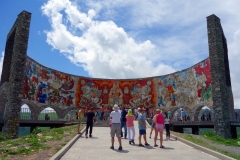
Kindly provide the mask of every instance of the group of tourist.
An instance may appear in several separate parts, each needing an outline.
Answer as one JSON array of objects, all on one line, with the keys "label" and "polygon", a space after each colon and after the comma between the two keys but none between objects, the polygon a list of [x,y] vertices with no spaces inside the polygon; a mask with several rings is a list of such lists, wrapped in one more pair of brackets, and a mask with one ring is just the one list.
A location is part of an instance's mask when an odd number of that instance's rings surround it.
[{"label": "group of tourist", "polygon": [[204,114],[204,112],[201,117],[201,121],[211,121],[211,113]]},{"label": "group of tourist", "polygon": [[[139,141],[138,146],[142,147],[151,145],[147,142],[147,139],[146,133],[147,125],[146,120],[150,120],[151,118],[147,118],[146,113],[146,109],[144,108],[138,108],[138,110],[128,109],[127,111],[125,107],[123,107],[120,111],[119,105],[115,104],[112,109],[114,110],[109,114],[110,120],[110,127],[111,145],[110,149],[114,149],[114,137],[116,136],[118,139],[119,145],[118,150],[122,150],[122,142],[121,137],[125,138],[126,139],[128,137],[129,144],[135,144],[135,130],[134,121],[136,118],[134,112],[137,112],[138,128],[139,132],[138,143]],[[166,140],[170,140],[169,124],[170,118],[169,120],[170,114],[169,116],[167,112],[163,113],[160,109],[157,109],[155,115],[152,115],[152,121],[150,136],[150,139],[153,131],[155,132],[154,141],[154,147],[158,146],[156,142],[157,140],[158,134],[160,137],[160,148],[164,148],[163,143],[163,136],[164,126],[166,129]],[[86,128],[85,137],[88,138],[88,130],[89,132],[89,137],[92,137],[92,130],[94,119],[96,118],[96,114],[94,113],[93,108],[89,108],[91,109],[86,113],[84,113],[84,115],[86,119]],[[79,123],[78,128],[78,133],[81,134],[80,129],[81,121],[83,113],[84,112],[80,109],[78,112],[78,119]],[[142,136],[144,141],[142,144]],[[123,127],[124,131],[123,133],[122,129]]]},{"label": "group of tourist", "polygon": [[[122,127],[124,128],[124,138],[126,139],[128,133],[128,140],[130,145],[136,143],[134,142],[135,136],[135,130],[134,123],[135,117],[131,108],[126,111],[123,107],[121,111],[116,103],[113,108],[114,111],[111,112],[110,117],[111,139],[112,144],[111,145],[110,149],[114,149],[114,139],[115,135],[118,138],[119,146],[118,150],[122,150],[121,136],[123,138]],[[170,118],[169,120],[169,115],[165,112],[164,116],[161,110],[157,109],[152,121],[151,131],[149,139],[154,129],[155,133],[154,140],[154,147],[158,146],[156,142],[159,134],[160,138],[160,148],[164,148],[163,143],[163,137],[164,125],[166,129],[166,140],[169,140],[170,138],[169,124]],[[138,123],[139,136],[138,139],[138,146],[142,147],[151,145],[147,142],[146,133],[147,125],[146,120],[148,120],[151,118],[147,118],[146,113],[146,109],[142,108],[138,108],[138,119],[137,117]],[[144,143],[142,143],[142,138],[143,136]],[[126,125],[127,130],[126,132],[125,126]]]},{"label": "group of tourist", "polygon": [[186,115],[184,110],[182,109],[180,109],[180,115],[178,115],[178,111],[175,111],[174,115],[173,115],[169,118],[172,119],[174,118],[174,121],[190,121],[191,119],[192,118],[188,115]]}]

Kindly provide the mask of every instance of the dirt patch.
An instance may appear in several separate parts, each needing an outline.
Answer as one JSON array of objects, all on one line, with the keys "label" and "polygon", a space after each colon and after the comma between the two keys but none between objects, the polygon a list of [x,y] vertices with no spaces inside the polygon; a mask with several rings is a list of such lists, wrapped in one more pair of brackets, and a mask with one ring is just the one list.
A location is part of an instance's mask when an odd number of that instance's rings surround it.
[{"label": "dirt patch", "polygon": [[51,148],[44,150],[40,150],[33,154],[29,155],[8,155],[6,158],[6,160],[49,160],[54,154],[58,152],[58,150],[68,143],[75,135],[70,135],[65,137],[59,141],[51,141],[44,143]]}]

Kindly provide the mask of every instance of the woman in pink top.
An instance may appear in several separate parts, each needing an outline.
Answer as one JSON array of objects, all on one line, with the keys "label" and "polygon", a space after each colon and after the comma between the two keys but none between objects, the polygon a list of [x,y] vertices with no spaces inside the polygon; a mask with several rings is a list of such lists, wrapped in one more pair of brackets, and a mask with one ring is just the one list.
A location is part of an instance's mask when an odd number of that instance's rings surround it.
[{"label": "woman in pink top", "polygon": [[[132,111],[130,108],[128,111],[128,115],[127,113],[126,118],[127,122],[126,123],[128,136],[129,144],[133,144],[131,143],[135,144],[134,140],[135,134],[135,130],[133,120],[134,122],[134,117],[132,113]],[[131,131],[132,133],[132,138],[131,135]]]},{"label": "woman in pink top", "polygon": [[156,144],[156,142],[158,135],[158,131],[160,135],[160,148],[164,148],[163,144],[162,146],[163,139],[164,123],[165,123],[164,116],[162,115],[160,110],[158,109],[156,110],[156,114],[153,119],[153,120],[155,123],[155,132],[154,143],[154,147],[155,147],[159,146]]}]

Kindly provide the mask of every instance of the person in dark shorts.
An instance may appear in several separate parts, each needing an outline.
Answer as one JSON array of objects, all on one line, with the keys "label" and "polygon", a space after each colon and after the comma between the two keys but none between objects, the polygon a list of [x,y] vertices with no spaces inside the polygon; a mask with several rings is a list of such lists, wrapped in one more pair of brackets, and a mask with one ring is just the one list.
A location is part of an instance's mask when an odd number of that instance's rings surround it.
[{"label": "person in dark shorts", "polygon": [[140,107],[139,111],[138,120],[139,136],[139,145],[140,147],[144,147],[144,146],[141,142],[141,137],[143,136],[145,142],[145,146],[149,146],[148,142],[147,144],[146,133],[146,123],[145,119],[146,121],[145,109],[141,109]]},{"label": "person in dark shorts", "polygon": [[114,149],[114,137],[116,136],[118,138],[119,146],[118,150],[122,150],[121,135],[121,113],[119,112],[119,108],[117,104],[115,104],[113,108],[114,112],[113,110],[110,115],[110,119],[112,123],[110,135],[111,137],[111,141],[112,145],[111,145],[110,149]]},{"label": "person in dark shorts", "polygon": [[89,113],[86,113],[86,118],[85,116],[86,120],[86,132],[85,137],[88,138],[88,130],[90,127],[89,137],[92,137],[92,134],[93,122],[95,118],[95,113],[93,112],[93,108],[89,108],[91,109],[87,112]]}]

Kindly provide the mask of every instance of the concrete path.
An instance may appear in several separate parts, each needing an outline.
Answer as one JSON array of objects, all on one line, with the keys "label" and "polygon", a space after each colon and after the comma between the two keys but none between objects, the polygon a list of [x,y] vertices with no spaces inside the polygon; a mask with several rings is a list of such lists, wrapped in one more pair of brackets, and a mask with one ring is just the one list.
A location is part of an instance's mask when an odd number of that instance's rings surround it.
[{"label": "concrete path", "polygon": [[[160,159],[163,160],[169,160],[173,159],[175,160],[179,159],[190,160],[216,160],[217,158],[207,154],[203,152],[178,141],[173,140],[169,141],[163,141],[164,149],[157,147],[153,147],[153,138],[149,139],[150,128],[147,129],[147,141],[152,146],[144,147],[138,147],[138,133],[137,122],[135,122],[135,128],[136,134],[135,141],[136,145],[129,145],[127,139],[122,139],[122,144],[123,150],[118,152],[118,142],[116,137],[115,140],[115,150],[110,149],[111,144],[110,137],[110,127],[93,127],[93,137],[87,139],[84,137],[79,138],[77,141],[67,152],[60,160],[122,160],[126,159],[129,160],[134,159],[143,160],[141,159],[150,160]],[[159,141],[157,141],[157,142],[159,146]]]}]

